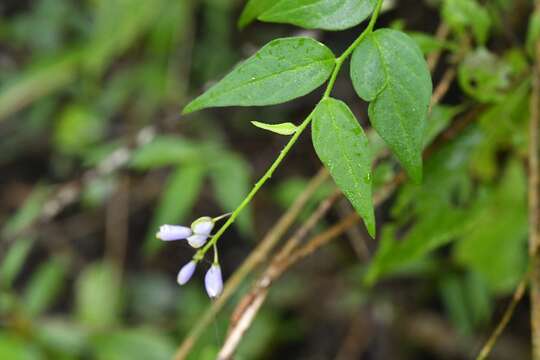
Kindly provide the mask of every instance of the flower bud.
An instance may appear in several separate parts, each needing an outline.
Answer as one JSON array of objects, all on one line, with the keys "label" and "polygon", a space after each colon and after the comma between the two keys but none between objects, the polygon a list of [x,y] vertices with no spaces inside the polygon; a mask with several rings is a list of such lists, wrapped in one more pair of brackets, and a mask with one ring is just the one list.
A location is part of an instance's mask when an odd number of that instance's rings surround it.
[{"label": "flower bud", "polygon": [[208,237],[207,235],[203,235],[196,234],[189,236],[187,239],[188,243],[194,248],[199,248],[203,246],[206,242]]},{"label": "flower bud", "polygon": [[205,276],[205,286],[207,293],[210,298],[215,298],[220,295],[223,289],[223,283],[221,271],[219,264],[213,264],[207,272]]},{"label": "flower bud", "polygon": [[166,241],[185,239],[192,235],[192,231],[189,227],[174,225],[162,225],[156,235],[157,238]]},{"label": "flower bud", "polygon": [[191,224],[191,228],[194,234],[204,235],[208,236],[212,230],[214,226],[214,222],[212,218],[211,218],[207,216],[206,217],[202,217],[196,220]]},{"label": "flower bud", "polygon": [[190,279],[194,273],[196,266],[197,263],[194,261],[190,261],[181,268],[179,272],[177,277],[177,281],[179,285],[183,285],[187,283]]}]

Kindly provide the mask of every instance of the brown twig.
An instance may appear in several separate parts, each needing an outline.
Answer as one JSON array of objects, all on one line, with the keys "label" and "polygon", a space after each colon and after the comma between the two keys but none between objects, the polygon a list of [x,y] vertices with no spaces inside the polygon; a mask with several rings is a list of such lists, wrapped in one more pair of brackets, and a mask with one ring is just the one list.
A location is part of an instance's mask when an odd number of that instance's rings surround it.
[{"label": "brown twig", "polygon": [[[529,171],[528,196],[529,218],[529,252],[531,267],[531,285],[530,289],[531,309],[531,317],[533,360],[540,360],[540,254],[539,250],[540,246],[540,205],[539,190],[540,180],[539,157],[540,141],[539,137],[540,117],[540,41],[537,41],[536,48],[536,56],[533,74],[533,88],[531,97],[530,108],[529,149]],[[540,1],[536,0],[536,13],[540,15]]]},{"label": "brown twig", "polygon": [[[226,360],[232,357],[243,335],[248,329],[266,298],[270,286],[277,279],[290,267],[322,246],[342,234],[353,225],[361,220],[357,213],[352,213],[338,223],[320,234],[315,236],[305,245],[295,250],[303,236],[307,233],[309,228],[313,227],[326,212],[337,198],[336,194],[333,194],[325,200],[306,222],[299,232],[289,239],[267,268],[255,283],[252,289],[239,303],[233,314],[228,335],[218,355],[218,360]],[[374,198],[375,207],[384,201],[404,178],[404,176],[396,176],[393,181],[379,191]]]},{"label": "brown twig", "polygon": [[515,309],[523,297],[525,293],[529,279],[530,272],[527,272],[516,288],[513,294],[512,299],[505,311],[501,319],[491,335],[483,346],[476,359],[477,360],[484,360],[488,357],[497,341],[511,319]]},{"label": "brown twig", "polygon": [[[440,50],[430,54],[427,59],[428,68],[432,72],[434,71],[438,63],[442,53],[442,50]],[[448,37],[449,33],[449,29],[447,25],[443,22],[442,22],[437,29],[436,32],[435,36],[438,40],[443,41]]]},{"label": "brown twig", "polygon": [[454,79],[456,75],[456,71],[454,67],[449,67],[445,72],[442,77],[437,86],[434,90],[430,102],[430,109],[435,105],[439,103],[447,92]]},{"label": "brown twig", "polygon": [[244,333],[248,329],[266,298],[270,285],[289,267],[288,258],[290,255],[303,239],[316,225],[332,206],[342,193],[338,189],[321,203],[308,219],[288,240],[278,253],[274,256],[270,264],[255,283],[251,291],[242,298],[232,315],[228,335],[218,355],[219,360],[230,359],[238,345]]}]

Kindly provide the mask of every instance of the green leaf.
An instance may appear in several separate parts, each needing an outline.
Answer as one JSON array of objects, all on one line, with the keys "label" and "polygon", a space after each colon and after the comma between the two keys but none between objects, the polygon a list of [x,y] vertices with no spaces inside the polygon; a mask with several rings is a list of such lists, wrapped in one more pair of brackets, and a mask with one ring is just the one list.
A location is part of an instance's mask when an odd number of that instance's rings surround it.
[{"label": "green leaf", "polygon": [[453,117],[463,110],[463,106],[457,106],[435,105],[434,107],[433,105],[425,131],[424,140],[424,147],[428,146],[447,126],[449,124]]},{"label": "green leaf", "polygon": [[295,133],[297,129],[297,126],[292,123],[289,122],[276,124],[268,124],[256,121],[252,121],[251,123],[255,126],[259,128],[273,132],[282,135],[291,135]]},{"label": "green leaf", "polygon": [[238,27],[243,28],[254,20],[261,14],[276,4],[276,0],[249,0],[243,10],[238,21]]},{"label": "green leaf", "polygon": [[72,155],[82,154],[93,144],[97,143],[100,139],[104,131],[105,120],[82,105],[69,105],[61,114],[54,130],[54,139],[55,147],[61,152],[65,154]]},{"label": "green leaf", "polygon": [[480,274],[487,282],[492,291],[504,294],[511,292],[519,281],[526,269],[527,257],[526,251],[527,229],[526,180],[524,169],[518,161],[509,164],[499,185],[495,188],[486,190],[479,198],[469,216],[472,226],[470,231],[466,232],[455,248],[454,256],[459,263]]},{"label": "green leaf", "polygon": [[22,268],[27,257],[32,247],[33,242],[32,239],[24,238],[19,239],[10,247],[5,256],[0,263],[0,288],[6,288],[10,287]]},{"label": "green leaf", "polygon": [[197,163],[191,163],[182,166],[175,170],[169,177],[155,214],[148,232],[146,236],[145,251],[150,255],[156,252],[163,243],[156,239],[155,235],[160,225],[167,224],[176,224],[182,222],[190,212],[201,190],[206,169],[204,165]]},{"label": "green leaf", "polygon": [[371,169],[372,155],[368,140],[357,120],[344,102],[330,98],[320,101],[313,114],[312,138],[315,149],[319,157],[332,176],[338,186],[343,192],[363,219],[369,233],[373,238],[375,235],[375,219],[372,198],[372,188]]},{"label": "green leaf", "polygon": [[40,266],[31,279],[30,282],[25,290],[24,299],[25,309],[31,316],[37,316],[47,309],[56,299],[60,292],[64,283],[64,279],[67,270],[64,261],[58,258],[54,258]]},{"label": "green leaf", "polygon": [[469,310],[467,299],[467,293],[462,279],[457,274],[448,274],[441,279],[439,284],[440,292],[446,312],[447,312],[450,319],[459,332],[464,335],[471,335],[473,328],[473,319]]},{"label": "green leaf", "polygon": [[458,78],[460,86],[468,95],[481,102],[496,102],[503,101],[505,93],[511,84],[512,67],[496,55],[483,48],[479,48],[474,51],[468,53],[460,64],[458,70]]},{"label": "green leaf", "polygon": [[309,29],[340,30],[346,29],[357,25],[367,18],[372,12],[376,4],[377,0],[282,0],[258,16],[258,20],[277,23],[288,23]]},{"label": "green leaf", "polygon": [[[77,323],[58,318],[48,318],[35,324],[34,332],[36,340],[42,345],[48,349],[74,356],[81,355],[87,345],[88,335],[86,331]],[[66,357],[66,359],[70,359],[72,357]]]},{"label": "green leaf", "polygon": [[135,151],[130,161],[130,166],[139,170],[147,170],[172,165],[177,165],[183,162],[197,160],[200,156],[201,148],[194,143],[180,137],[170,136],[159,136],[152,141]]},{"label": "green leaf", "polygon": [[2,331],[0,334],[0,359],[19,360],[43,360],[45,357],[37,346],[30,341],[16,336],[14,331]]},{"label": "green leaf", "polygon": [[450,27],[454,31],[461,35],[469,28],[471,28],[477,42],[481,45],[485,44],[488,38],[489,32],[491,25],[491,19],[488,12],[485,8],[478,4],[476,0],[445,0],[442,9],[442,16],[445,21]]},{"label": "green leaf", "polygon": [[29,226],[38,218],[41,213],[43,206],[51,192],[51,189],[41,185],[37,185],[32,191],[23,204],[11,218],[6,222],[2,231],[2,235],[7,236],[13,236],[20,232]]},{"label": "green leaf", "polygon": [[369,118],[374,128],[385,141],[396,155],[409,174],[416,182],[420,182],[422,177],[422,157],[423,139],[427,115],[432,89],[431,79],[427,65],[419,48],[410,37],[399,31],[387,29],[381,29],[366,37],[354,51],[351,62],[351,77],[355,90],[362,99],[371,102],[369,108]]},{"label": "green leaf", "polygon": [[282,103],[299,97],[309,93],[324,83],[330,75],[335,65],[335,58],[331,50],[321,43],[313,39],[305,37],[292,37],[273,40],[252,56],[239,65],[220,81],[203,94],[188,104],[183,110],[184,114],[196,111],[205,108],[223,106],[258,106]]},{"label": "green leaf", "polygon": [[410,31],[406,33],[414,40],[421,50],[424,55],[443,50],[456,50],[456,45],[442,40],[430,34],[419,32]]},{"label": "green leaf", "polygon": [[[234,154],[221,155],[220,159],[210,167],[210,174],[215,195],[217,200],[225,212],[233,211],[242,201],[247,195],[251,187],[250,175],[251,169],[244,159]],[[253,228],[251,207],[247,206],[242,212],[235,221],[239,229],[245,236],[253,233]]]},{"label": "green leaf", "polygon": [[120,285],[118,275],[110,264],[104,263],[98,263],[87,266],[77,279],[76,288],[76,312],[79,322],[86,327],[102,329],[114,325],[118,317],[120,301]]}]

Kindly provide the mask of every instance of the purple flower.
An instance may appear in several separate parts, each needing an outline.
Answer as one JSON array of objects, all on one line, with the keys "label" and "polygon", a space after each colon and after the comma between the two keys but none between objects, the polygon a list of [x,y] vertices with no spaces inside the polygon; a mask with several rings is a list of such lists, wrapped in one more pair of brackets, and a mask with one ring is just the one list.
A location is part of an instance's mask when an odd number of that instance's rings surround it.
[{"label": "purple flower", "polygon": [[183,266],[180,270],[177,277],[177,281],[179,285],[183,285],[187,283],[193,275],[196,268],[196,263],[197,262],[192,260]]},{"label": "purple flower", "polygon": [[209,235],[213,228],[215,223],[213,219],[209,217],[205,216],[207,217],[202,217],[196,220],[191,224],[191,228],[194,234],[203,235],[209,236]]},{"label": "purple flower", "polygon": [[196,234],[189,236],[187,239],[188,243],[194,248],[199,248],[203,246],[206,242],[208,237],[208,235],[205,235]]},{"label": "purple flower", "polygon": [[213,264],[207,272],[205,276],[205,286],[207,293],[210,298],[215,298],[220,295],[223,289],[223,283],[221,271],[219,264]]},{"label": "purple flower", "polygon": [[169,241],[185,239],[191,236],[193,232],[190,228],[184,226],[172,225],[162,225],[156,235],[156,237],[164,241]]}]

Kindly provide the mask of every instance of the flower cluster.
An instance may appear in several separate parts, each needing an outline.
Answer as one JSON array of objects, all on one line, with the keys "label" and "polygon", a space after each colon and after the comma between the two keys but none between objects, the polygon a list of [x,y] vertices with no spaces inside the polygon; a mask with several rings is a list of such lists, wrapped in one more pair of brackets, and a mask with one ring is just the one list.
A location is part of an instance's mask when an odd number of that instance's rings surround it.
[{"label": "flower cluster", "polygon": [[[190,227],[175,225],[162,225],[156,235],[158,239],[165,241],[185,240],[194,248],[200,248],[207,242],[216,220],[222,217],[214,218],[205,216],[198,219],[193,222]],[[214,262],[205,275],[205,287],[208,294],[212,299],[220,295],[223,289],[223,283],[221,271],[218,260],[216,248],[214,246]],[[195,271],[198,260],[195,258],[183,266],[180,270],[177,277],[177,281],[179,285],[184,285],[190,280]]]}]

